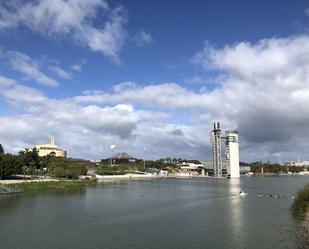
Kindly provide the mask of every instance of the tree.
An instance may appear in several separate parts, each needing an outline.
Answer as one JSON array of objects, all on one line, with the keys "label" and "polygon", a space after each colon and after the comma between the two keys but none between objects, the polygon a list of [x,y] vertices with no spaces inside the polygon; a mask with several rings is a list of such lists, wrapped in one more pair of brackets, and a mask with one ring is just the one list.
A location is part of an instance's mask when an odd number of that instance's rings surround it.
[{"label": "tree", "polygon": [[102,165],[103,166],[98,166],[96,170],[96,173],[100,175],[111,175],[115,174],[114,170],[113,169],[114,167]]},{"label": "tree", "polygon": [[3,155],[4,155],[4,149],[1,143],[0,146],[0,156]]},{"label": "tree", "polygon": [[83,165],[81,165],[72,163],[70,164],[69,164],[66,171],[66,175],[68,178],[72,178],[75,179],[79,178],[80,175],[84,175],[87,174],[87,170],[85,166]]},{"label": "tree", "polygon": [[26,171],[31,174],[37,173],[37,170],[40,169],[40,158],[38,154],[38,152],[36,148],[34,148],[31,150],[27,149],[19,152],[19,155],[22,161],[23,165],[23,166],[27,167],[27,169]]},{"label": "tree", "polygon": [[19,157],[15,155],[8,154],[4,154],[1,156],[0,163],[0,169],[1,177],[3,178],[7,178],[12,175],[14,174],[21,173],[22,163]]},{"label": "tree", "polygon": [[67,173],[66,175],[66,170],[64,168],[60,167],[57,167],[53,170],[55,171],[53,172],[55,177],[63,178],[66,177]]}]

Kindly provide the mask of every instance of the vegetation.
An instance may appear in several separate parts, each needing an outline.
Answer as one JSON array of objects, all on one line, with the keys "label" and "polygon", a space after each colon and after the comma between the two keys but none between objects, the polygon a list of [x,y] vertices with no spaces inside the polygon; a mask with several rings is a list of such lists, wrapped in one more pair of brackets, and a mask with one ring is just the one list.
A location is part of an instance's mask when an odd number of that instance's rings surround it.
[{"label": "vegetation", "polygon": [[96,168],[96,174],[103,175],[122,175],[128,173],[133,173],[137,171],[148,171],[152,169],[164,170],[173,171],[178,168],[177,166],[177,162],[181,161],[180,157],[179,159],[163,158],[165,159],[154,160],[140,161],[136,163],[129,163],[113,164],[112,166],[108,163],[102,163],[98,166]]},{"label": "vegetation", "polygon": [[81,175],[85,175],[87,174],[87,170],[86,166],[75,162],[69,159],[63,158],[57,157],[59,158],[52,158],[49,163],[48,166],[48,174],[55,177],[62,178],[77,179]]},{"label": "vegetation", "polygon": [[309,214],[309,184],[306,185],[306,186],[299,191],[298,192],[292,206],[292,211],[294,216],[302,218]]},{"label": "vegetation", "polygon": [[0,155],[0,179],[4,179],[14,174],[17,174],[22,172],[22,160],[18,157],[14,155],[8,154],[4,154],[4,153]]},{"label": "vegetation", "polygon": [[95,168],[95,173],[102,175],[118,175],[140,171],[145,171],[153,169],[173,171],[177,168],[176,164],[183,160],[179,158],[165,158],[154,161],[145,161],[140,161],[136,163],[129,163],[115,164],[111,167],[108,163],[102,163],[95,167],[95,164],[82,164],[76,161],[70,159],[57,157],[50,155],[42,157],[39,157],[38,152],[35,148],[31,150],[20,151],[18,155],[14,155],[6,153],[0,144],[0,179],[10,178],[15,175],[22,175],[41,176],[46,175],[58,178],[77,179],[82,175],[86,175],[89,168]]},{"label": "vegetation", "polygon": [[6,154],[1,144],[0,146],[0,179],[5,179],[17,174],[36,176],[41,175],[47,175],[59,178],[77,179],[81,175],[87,175],[87,166],[93,166],[89,165],[81,164],[73,160],[65,158],[56,157],[49,155],[50,156],[39,157],[38,153],[36,149],[30,150],[21,151],[18,155]]},{"label": "vegetation", "polygon": [[[91,180],[75,181],[65,180],[67,181],[44,182],[38,182],[24,183],[14,184],[14,187],[17,189],[22,189],[25,193],[29,192],[42,191],[59,191],[79,188],[87,186],[94,186],[96,185],[96,181]],[[13,185],[12,183],[10,186]]]},{"label": "vegetation", "polygon": [[254,162],[247,165],[251,167],[251,171],[254,173],[261,173],[263,167],[263,172],[266,173],[271,173],[275,174],[292,172],[293,173],[297,173],[306,169],[306,167],[291,166],[278,164],[272,164],[268,162],[267,163],[259,162]]},{"label": "vegetation", "polygon": [[292,212],[297,221],[296,223],[294,235],[297,246],[298,249],[308,249],[309,247],[309,185],[308,183],[305,187],[298,191],[296,197],[292,206]]},{"label": "vegetation", "polygon": [[122,175],[128,173],[133,173],[137,171],[144,171],[144,162],[142,161],[137,163],[133,163],[127,164],[129,163],[119,164],[115,164],[112,166],[105,164],[97,166],[96,171],[97,174],[102,175]]}]

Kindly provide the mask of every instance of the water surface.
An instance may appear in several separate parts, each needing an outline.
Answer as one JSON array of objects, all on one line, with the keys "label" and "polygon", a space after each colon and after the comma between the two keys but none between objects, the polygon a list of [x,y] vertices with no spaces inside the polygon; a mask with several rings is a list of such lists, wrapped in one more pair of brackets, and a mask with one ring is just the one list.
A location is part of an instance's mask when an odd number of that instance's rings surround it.
[{"label": "water surface", "polygon": [[[0,199],[0,248],[17,249],[55,249],[59,248],[90,249],[105,248],[114,249],[143,249],[147,248],[178,249],[216,248],[220,249],[241,248],[259,249],[268,248],[274,249],[295,248],[291,233],[293,226],[293,220],[290,214],[290,207],[293,200],[289,198],[258,198],[257,193],[271,193],[283,195],[294,195],[297,190],[309,181],[309,177],[291,176],[287,177],[242,177],[238,179],[170,179],[122,182],[101,184],[96,187],[89,187],[79,190],[60,193],[47,193],[25,194],[21,196]],[[241,189],[249,194],[246,198],[232,197]]]}]

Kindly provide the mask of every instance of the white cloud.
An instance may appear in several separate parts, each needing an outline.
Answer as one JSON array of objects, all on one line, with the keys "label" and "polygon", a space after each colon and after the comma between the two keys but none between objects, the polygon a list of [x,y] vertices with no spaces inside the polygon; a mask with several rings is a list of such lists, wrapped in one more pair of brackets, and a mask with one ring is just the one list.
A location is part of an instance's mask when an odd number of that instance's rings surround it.
[{"label": "white cloud", "polygon": [[[225,128],[229,129],[238,128],[241,135],[242,159],[253,160],[274,159],[278,153],[284,154],[287,160],[292,160],[297,150],[304,153],[309,147],[308,141],[309,133],[307,126],[309,122],[308,96],[309,90],[309,36],[301,35],[284,38],[276,38],[264,39],[254,44],[243,42],[221,48],[215,48],[206,44],[205,48],[194,56],[194,60],[207,70],[218,70],[221,76],[217,78],[219,84],[212,90],[194,92],[175,83],[169,83],[149,85],[143,87],[136,85],[124,87],[115,87],[113,93],[97,91],[73,98],[78,103],[94,103],[98,104],[111,103],[126,103],[145,106],[152,109],[159,109],[174,115],[178,115],[178,119],[185,118],[201,122],[210,129],[213,120],[220,120]],[[179,113],[187,113],[185,117],[179,117]],[[186,123],[186,119],[181,121]]]},{"label": "white cloud", "polygon": [[66,71],[58,66],[52,65],[53,66],[49,66],[49,69],[53,72],[57,74],[60,78],[68,80],[72,78],[72,74],[71,73]]},{"label": "white cloud", "polygon": [[[88,47],[92,51],[101,53],[110,58],[115,62],[119,62],[118,53],[120,52],[125,36],[124,26],[127,21],[127,15],[125,10],[121,6],[111,9],[105,0],[90,0],[86,1],[82,0],[61,0],[57,1],[51,0],[41,0],[30,2],[23,2],[18,0],[14,0],[4,4],[0,8],[0,28],[4,29],[13,28],[20,26],[25,26],[33,31],[51,38],[55,36],[64,37],[68,39],[73,39],[75,43]],[[103,25],[99,27],[93,24],[98,17],[105,17],[105,21]]]},{"label": "white cloud", "polygon": [[11,104],[23,114],[4,117],[0,117],[0,142],[10,151],[16,152],[25,147],[46,142],[51,134],[56,136],[59,145],[68,150],[70,156],[90,158],[102,158],[109,155],[109,144],[117,144],[117,148],[130,153],[138,157],[143,157],[143,147],[148,147],[148,158],[153,158],[161,156],[168,152],[172,152],[173,147],[179,157],[183,152],[194,157],[198,155],[196,148],[199,144],[204,148],[208,147],[198,135],[194,136],[194,127],[169,123],[169,114],[164,112],[157,112],[153,110],[141,109],[135,109],[133,105],[120,103],[110,106],[106,105],[102,106],[94,104],[80,104],[71,99],[60,100],[47,98],[43,93],[32,88],[21,85],[13,80],[0,75],[0,99]]},{"label": "white cloud", "polygon": [[22,73],[31,79],[43,85],[54,87],[58,85],[58,82],[54,79],[49,77],[40,70],[40,66],[37,62],[27,55],[16,51],[8,51],[0,50],[1,54],[1,56],[7,60],[10,64],[14,70]]},{"label": "white cloud", "polygon": [[72,65],[71,68],[73,70],[78,72],[82,70],[82,65],[78,64],[74,64],[76,65]]},{"label": "white cloud", "polygon": [[17,82],[14,80],[9,78],[3,77],[5,76],[0,75],[0,89],[5,87],[9,87],[15,84]]},{"label": "white cloud", "polygon": [[309,8],[308,8],[307,9],[306,8],[304,12],[306,16],[309,16]]},{"label": "white cloud", "polygon": [[113,86],[113,90],[116,92],[120,92],[124,90],[134,89],[138,86],[137,85],[136,83],[131,81],[126,81],[128,82],[124,82],[116,84]]},{"label": "white cloud", "polygon": [[201,77],[197,76],[195,76],[191,78],[185,78],[184,81],[185,83],[194,84],[203,84],[207,82],[206,80]]},{"label": "white cloud", "polygon": [[[0,141],[13,150],[17,144],[32,144],[47,139],[48,134],[55,134],[60,139],[59,144],[69,150],[70,155],[91,158],[97,158],[108,156],[110,144],[117,144],[117,148],[128,152],[136,156],[143,156],[143,147],[147,148],[147,157],[176,156],[190,158],[211,158],[211,154],[208,136],[213,120],[221,121],[224,130],[238,128],[240,132],[241,160],[250,161],[276,159],[281,155],[282,161],[293,160],[297,151],[304,155],[309,148],[309,133],[308,129],[309,119],[309,36],[304,35],[284,38],[265,39],[255,43],[242,42],[221,48],[216,48],[206,45],[193,59],[207,70],[218,70],[220,74],[218,85],[205,91],[194,91],[174,83],[153,84],[142,86],[132,82],[126,82],[115,85],[111,92],[98,91],[87,91],[82,95],[63,100],[49,99],[42,93],[34,89],[22,86],[12,79],[0,77],[0,89],[1,99],[24,109],[23,115],[5,117],[0,122],[6,124],[0,131]],[[29,125],[35,133],[24,137],[22,132],[28,133]],[[19,130],[6,131],[16,123]]]},{"label": "white cloud", "polygon": [[303,35],[285,38],[276,38],[264,39],[254,44],[247,42],[242,42],[219,49],[213,48],[207,42],[204,49],[195,55],[194,60],[208,70],[218,70],[226,75],[219,88],[209,93],[208,97],[213,99],[212,103],[208,108],[213,115],[218,114],[223,118],[234,121],[239,129],[243,139],[242,144],[245,153],[254,157],[253,161],[262,158],[274,158],[276,153],[281,153],[291,160],[291,156],[296,155],[296,151],[304,152],[309,149],[308,139],[309,135],[307,127],[309,120],[308,98],[306,98],[309,87],[309,36]]},{"label": "white cloud", "polygon": [[27,107],[32,105],[36,105],[42,103],[48,99],[39,91],[33,88],[23,86],[23,85],[18,84],[15,80],[1,76],[0,77],[0,93],[1,99],[6,101],[15,106],[22,106]]},{"label": "white cloud", "polygon": [[132,38],[132,39],[136,44],[136,45],[140,47],[144,46],[153,42],[153,39],[150,33],[148,33],[143,30],[141,31],[136,33]]},{"label": "white cloud", "polygon": [[189,109],[196,108],[200,110],[205,110],[208,101],[210,100],[208,95],[195,93],[186,89],[175,83],[166,83],[155,85],[148,85],[144,87],[139,87],[135,84],[131,82],[126,82],[114,86],[114,93],[108,93],[100,91],[93,91],[95,92],[88,91],[83,95],[74,97],[74,101],[81,103],[120,103],[143,104],[147,106],[162,108],[173,109]]}]

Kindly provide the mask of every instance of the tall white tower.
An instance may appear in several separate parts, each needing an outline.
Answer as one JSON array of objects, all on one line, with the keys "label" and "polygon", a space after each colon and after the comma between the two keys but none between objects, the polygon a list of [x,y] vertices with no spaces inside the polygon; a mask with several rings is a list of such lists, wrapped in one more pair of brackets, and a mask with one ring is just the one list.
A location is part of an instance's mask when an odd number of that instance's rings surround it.
[{"label": "tall white tower", "polygon": [[213,163],[214,175],[217,176],[222,176],[222,167],[221,148],[221,133],[220,124],[219,122],[215,122],[214,124],[213,135]]},{"label": "tall white tower", "polygon": [[227,174],[232,178],[240,177],[239,158],[239,152],[238,135],[238,131],[226,131],[225,134],[226,151],[227,167]]}]

